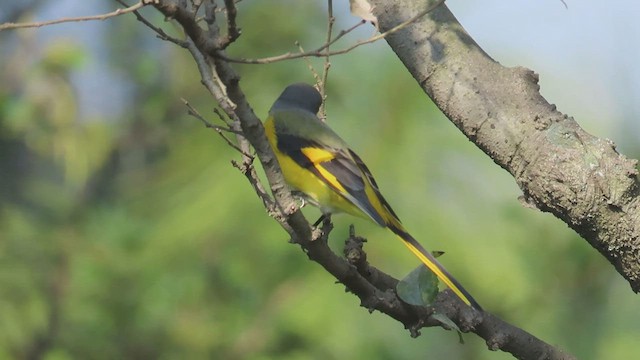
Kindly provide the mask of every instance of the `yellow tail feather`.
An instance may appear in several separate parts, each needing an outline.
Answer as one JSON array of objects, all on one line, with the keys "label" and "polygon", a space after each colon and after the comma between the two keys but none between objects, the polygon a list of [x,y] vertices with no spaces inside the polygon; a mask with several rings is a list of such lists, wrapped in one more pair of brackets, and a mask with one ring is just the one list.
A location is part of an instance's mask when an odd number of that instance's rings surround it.
[{"label": "yellow tail feather", "polygon": [[410,235],[402,229],[394,226],[388,226],[403,242],[415,256],[419,258],[424,265],[428,268],[444,283],[466,304],[473,307],[479,311],[483,311],[480,305],[475,300],[462,286],[454,277],[450,275],[447,271],[436,259],[432,254],[427,251]]}]

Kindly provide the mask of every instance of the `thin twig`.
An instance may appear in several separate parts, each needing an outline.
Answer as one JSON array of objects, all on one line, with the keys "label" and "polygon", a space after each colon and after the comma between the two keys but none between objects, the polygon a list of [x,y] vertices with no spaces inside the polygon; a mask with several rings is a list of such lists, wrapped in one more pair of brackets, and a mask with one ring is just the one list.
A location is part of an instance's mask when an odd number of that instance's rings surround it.
[{"label": "thin twig", "polygon": [[[329,71],[331,65],[330,60],[330,56],[328,53],[325,57],[322,78],[320,82],[318,83],[319,91],[323,100],[319,111],[320,116],[322,119],[326,119],[326,99],[327,97],[325,89]],[[333,15],[333,0],[327,0],[328,9],[328,13],[327,36],[326,43],[331,44],[333,26],[335,21],[335,17]],[[325,49],[329,52],[329,46]]]},{"label": "thin twig", "polygon": [[334,39],[327,43],[317,49],[316,50],[316,51],[320,51],[324,50],[328,48],[332,45],[334,44],[343,37],[348,34],[355,30],[357,28],[367,23],[366,22],[365,20],[361,20],[349,28],[340,31],[336,37]]},{"label": "thin twig", "polygon": [[[232,129],[217,125],[213,124],[204,118],[185,98],[180,98],[187,107],[189,111],[189,115],[193,116],[200,120],[204,123],[207,128],[211,128],[217,130],[221,132],[223,131],[235,134],[239,134],[240,132]],[[218,110],[214,108],[214,113],[220,117],[224,121],[221,114]]]},{"label": "thin twig", "polygon": [[[231,161],[234,166],[241,170],[249,182],[267,210],[269,215],[283,223],[285,216],[275,201],[269,195],[258,177],[257,172],[253,164],[255,157],[249,154],[251,147],[242,130],[236,110],[237,105],[233,103],[227,94],[227,90],[225,85],[219,77],[211,58],[207,56],[199,49],[191,38],[187,38],[187,48],[194,58],[195,62],[201,75],[202,83],[211,93],[218,102],[227,116],[234,122],[229,124],[220,113],[217,109],[213,110],[235,131],[239,131],[236,135],[240,151],[243,156],[242,165],[235,161]],[[210,16],[214,9],[210,3],[205,3],[205,11],[208,15],[209,34],[215,38],[219,38],[219,32],[214,17],[212,20]]]},{"label": "thin twig", "polygon": [[[444,3],[446,0],[439,0],[413,17],[387,31],[376,36],[371,37],[368,39],[359,41],[348,47],[340,50],[332,51],[328,51],[328,47],[335,42],[335,40],[325,44],[316,50],[303,53],[287,53],[276,56],[256,59],[238,58],[233,58],[220,53],[212,54],[223,60],[234,63],[251,64],[267,64],[281,61],[301,58],[306,57],[324,57],[345,54],[360,46],[375,42],[403,29],[425,15]],[[338,37],[344,36],[341,31]],[[364,19],[360,24],[365,23]],[[358,26],[354,26],[353,29]]]},{"label": "thin twig", "polygon": [[[223,131],[232,133],[239,134],[239,132],[225,127],[218,126],[213,124],[207,120],[185,99],[181,97],[181,101],[187,106],[189,115],[194,117],[198,119],[208,128],[214,129],[225,141],[227,144],[239,152],[243,155],[250,159],[254,159],[254,156],[245,152],[236,145],[228,138],[224,135]],[[219,116],[221,115],[217,112],[216,112]]]},{"label": "thin twig", "polygon": [[222,44],[220,46],[221,49],[224,49],[236,40],[240,36],[241,32],[237,25],[236,20],[237,14],[237,10],[235,6],[236,1],[232,0],[224,0],[226,10],[227,26],[227,33],[226,37],[222,40]]},{"label": "thin twig", "polygon": [[[201,75],[202,83],[218,102],[224,112],[234,122],[230,124],[221,117],[234,131],[242,131],[236,112],[237,105],[228,97],[226,87],[219,77],[215,66],[211,63],[212,59],[204,54],[196,45],[190,36],[187,39],[187,49],[192,54]],[[280,222],[286,224],[285,220],[285,214],[281,211],[279,206],[269,195],[258,177],[257,172],[252,163],[255,157],[249,154],[251,148],[250,144],[242,132],[236,135],[239,147],[243,156],[242,166],[236,162],[233,165],[240,169],[249,182],[267,210],[268,214]],[[216,23],[209,23],[209,33],[216,37],[220,37],[218,31]],[[212,9],[210,3],[205,3],[205,12],[210,13]],[[213,110],[220,116],[219,110],[215,109]]]},{"label": "thin twig", "polygon": [[253,162],[246,159],[240,164],[235,160],[231,160],[232,165],[243,173],[254,189],[254,190],[263,203],[263,205],[271,217],[282,220],[283,214],[279,210],[276,203],[274,201],[265,190],[257,175]]},{"label": "thin twig", "polygon": [[[313,66],[312,62],[311,62],[309,57],[304,57],[303,59],[305,62],[309,70],[314,78],[315,82],[319,84],[321,80],[320,76]],[[297,41],[296,40],[295,44],[298,48],[300,52],[300,53],[304,53],[305,51],[301,44]]]},{"label": "thin twig", "polygon": [[[155,26],[143,16],[138,10],[134,10],[133,13],[136,17],[137,20],[141,22],[146,26],[156,33],[159,39],[169,41],[183,48],[187,47],[186,41],[170,36],[164,32],[161,28]],[[115,0],[119,3],[125,6],[129,6],[122,0]]]},{"label": "thin twig", "polygon": [[[219,108],[218,109],[217,107],[213,109],[214,113],[226,124],[231,127],[232,125],[232,123],[226,119],[224,115],[222,113]],[[234,132],[238,133],[238,131],[234,130]]]},{"label": "thin twig", "polygon": [[[323,87],[320,85],[323,83],[322,79],[318,73],[315,69],[309,57],[304,57],[303,59],[305,62],[314,79],[314,81],[318,90],[322,95]],[[318,115],[319,119],[324,122],[326,119],[326,113],[324,110],[324,95],[323,97],[323,101],[319,110]],[[297,40],[295,44],[299,49],[301,53],[304,53],[304,49]]]},{"label": "thin twig", "polygon": [[122,9],[117,9],[114,11],[109,13],[98,15],[64,18],[40,22],[22,23],[10,23],[0,24],[0,31],[9,29],[30,28],[37,28],[52,25],[71,22],[78,22],[99,20],[103,20],[135,11],[143,7],[148,4],[155,3],[155,0],[143,0],[129,7]]}]

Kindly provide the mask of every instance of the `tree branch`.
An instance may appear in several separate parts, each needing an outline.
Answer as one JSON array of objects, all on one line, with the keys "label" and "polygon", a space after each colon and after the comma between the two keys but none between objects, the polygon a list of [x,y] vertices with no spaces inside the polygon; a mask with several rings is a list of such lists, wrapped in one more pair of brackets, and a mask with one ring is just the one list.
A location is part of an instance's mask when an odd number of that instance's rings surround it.
[{"label": "tree branch", "polygon": [[444,0],[437,0],[435,3],[415,14],[410,18],[379,34],[364,40],[359,41],[343,49],[333,51],[329,51],[329,47],[342,37],[364,23],[364,20],[354,26],[346,30],[341,31],[333,40],[327,42],[315,50],[301,53],[288,53],[276,56],[256,59],[234,58],[228,56],[222,53],[218,53],[217,56],[228,62],[247,64],[267,64],[287,60],[297,59],[307,57],[327,57],[344,54],[349,52],[360,46],[372,43],[382,39],[403,29],[427,14],[440,5],[444,3]]},{"label": "tree branch", "polygon": [[[446,6],[442,6],[385,39],[426,93],[453,123],[471,140],[499,165],[512,174],[523,193],[523,200],[543,211],[551,213],[569,225],[610,261],[636,292],[640,292],[640,209],[637,162],[618,153],[610,140],[595,137],[587,133],[570,117],[559,112],[539,94],[538,75],[525,68],[505,68],[489,57],[466,32]],[[420,0],[407,0],[392,2],[372,0],[381,29],[393,28],[420,13],[426,4]]]},{"label": "tree branch", "polygon": [[[214,18],[207,19],[208,29],[204,29],[198,25],[195,12],[190,10],[184,3],[180,5],[168,0],[163,0],[155,7],[167,17],[175,19],[183,28],[188,37],[188,49],[192,54],[201,73],[203,82],[230,118],[237,122],[243,133],[238,140],[250,142],[264,168],[280,214],[275,217],[291,236],[293,241],[299,244],[312,260],[320,264],[349,290],[361,299],[361,304],[370,311],[378,310],[403,323],[415,337],[421,327],[430,326],[448,327],[430,315],[435,311],[452,319],[463,332],[472,331],[485,339],[491,350],[501,349],[510,352],[521,359],[573,359],[570,355],[565,354],[522,330],[503,322],[491,314],[478,312],[466,306],[449,291],[441,292],[433,307],[418,307],[405,304],[396,296],[393,284],[398,281],[370,267],[353,264],[332,252],[326,241],[331,225],[326,222],[321,231],[314,231],[298,209],[284,182],[276,160],[267,142],[261,122],[254,114],[240,87],[238,74],[225,59],[226,55],[220,47],[224,42]],[[209,11],[205,13],[215,15],[215,11]]]},{"label": "tree branch", "polygon": [[[444,315],[455,322],[463,332],[473,332],[485,340],[489,349],[509,352],[519,359],[574,359],[574,357],[548,344],[523,330],[512,325],[485,311],[479,324],[463,305],[450,290],[439,293],[433,311]],[[424,308],[409,306],[402,302],[392,290],[396,289],[398,280],[370,265],[366,261],[366,255],[362,250],[362,239],[352,234],[346,241],[345,256],[364,278],[381,291],[385,291],[387,301],[395,306],[408,307],[407,314],[388,313],[381,310],[402,323],[411,331],[414,337],[420,334],[416,331],[423,326],[443,326],[437,320],[425,317]],[[363,304],[367,304],[371,300],[363,299]]]}]

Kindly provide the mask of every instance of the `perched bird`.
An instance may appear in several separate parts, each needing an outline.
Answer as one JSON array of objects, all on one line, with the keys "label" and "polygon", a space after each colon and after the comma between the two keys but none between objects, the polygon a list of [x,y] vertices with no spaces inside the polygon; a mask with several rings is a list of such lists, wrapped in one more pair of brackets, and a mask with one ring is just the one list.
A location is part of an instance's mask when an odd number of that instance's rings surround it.
[{"label": "perched bird", "polygon": [[480,310],[480,306],[473,298],[424,247],[407,232],[391,207],[381,194],[371,173],[359,156],[327,125],[316,116],[322,103],[322,95],[312,86],[301,82],[287,86],[270,109],[268,117],[264,124],[266,135],[279,163],[285,180],[293,190],[302,193],[309,202],[320,208],[323,216],[333,213],[344,212],[373,221],[383,227],[387,227],[400,238],[413,254],[417,257],[466,304]]}]

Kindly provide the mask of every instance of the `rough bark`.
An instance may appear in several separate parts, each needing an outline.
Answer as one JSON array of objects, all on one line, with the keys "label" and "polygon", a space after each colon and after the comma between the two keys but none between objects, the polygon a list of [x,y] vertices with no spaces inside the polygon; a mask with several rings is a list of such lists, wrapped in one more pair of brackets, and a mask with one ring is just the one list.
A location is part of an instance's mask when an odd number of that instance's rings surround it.
[{"label": "rough bark", "polygon": [[[565,222],[610,261],[636,292],[640,292],[640,218],[637,161],[618,154],[612,141],[593,136],[584,131],[573,118],[562,113],[540,95],[537,74],[523,67],[507,68],[495,61],[478,46],[446,6],[442,5],[414,23],[387,37],[387,42],[425,92],[454,124],[473,142],[503,168],[512,174],[523,193],[522,200],[542,211],[549,212]],[[392,28],[412,17],[430,4],[422,0],[371,0],[381,31]]]}]

